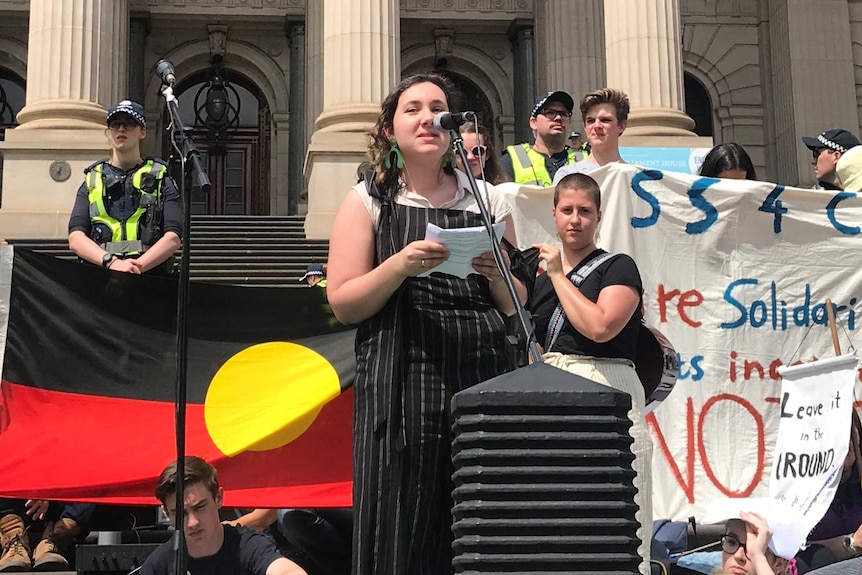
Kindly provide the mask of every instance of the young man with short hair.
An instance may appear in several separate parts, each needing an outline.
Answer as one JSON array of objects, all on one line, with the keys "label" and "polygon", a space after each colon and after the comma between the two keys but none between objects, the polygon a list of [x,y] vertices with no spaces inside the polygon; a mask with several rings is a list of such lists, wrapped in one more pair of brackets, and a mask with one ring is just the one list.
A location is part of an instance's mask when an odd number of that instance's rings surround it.
[{"label": "young man with short hair", "polygon": [[611,88],[604,88],[585,95],[581,102],[580,108],[590,149],[590,157],[558,171],[553,181],[555,185],[566,176],[575,173],[587,174],[611,162],[623,162],[619,150],[619,139],[626,127],[630,108],[628,97],[624,92]]},{"label": "young man with short hair", "polygon": [[[218,514],[223,502],[223,489],[219,486],[215,468],[199,457],[190,456],[185,458],[185,468],[183,526],[187,550],[187,570],[190,575],[308,575],[303,567],[280,554],[271,539],[265,535],[244,527],[222,524]],[[177,486],[176,462],[172,462],[162,472],[158,480],[155,493],[170,520],[177,524],[176,494]],[[148,556],[139,575],[173,575],[175,571],[175,559],[172,541],[167,541]]]}]

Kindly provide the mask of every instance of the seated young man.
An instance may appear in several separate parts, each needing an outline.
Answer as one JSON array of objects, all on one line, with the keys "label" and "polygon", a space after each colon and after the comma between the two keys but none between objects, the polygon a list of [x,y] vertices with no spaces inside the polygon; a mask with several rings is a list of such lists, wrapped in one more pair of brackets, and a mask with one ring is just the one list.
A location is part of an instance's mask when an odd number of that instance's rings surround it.
[{"label": "seated young man", "polygon": [[[265,535],[246,528],[222,524],[219,515],[223,500],[223,491],[218,482],[215,468],[199,457],[190,456],[185,458],[184,512],[185,516],[183,526],[187,549],[187,571],[191,575],[308,575],[304,568],[279,553],[271,539]],[[154,493],[161,503],[168,517],[176,524],[176,496],[177,484],[176,461],[162,471]],[[172,548],[172,541],[168,541],[156,549],[147,559],[141,569],[140,575],[171,575],[175,573],[175,560]]]}]

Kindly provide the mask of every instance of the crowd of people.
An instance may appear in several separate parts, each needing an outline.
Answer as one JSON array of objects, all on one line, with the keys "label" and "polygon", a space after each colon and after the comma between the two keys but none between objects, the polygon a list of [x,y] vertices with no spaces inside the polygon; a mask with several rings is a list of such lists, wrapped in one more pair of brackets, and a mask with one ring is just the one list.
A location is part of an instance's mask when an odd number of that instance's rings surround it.
[{"label": "crowd of people", "polygon": [[[643,281],[635,261],[627,255],[609,253],[596,246],[597,227],[602,218],[602,193],[590,172],[613,162],[623,162],[618,143],[626,128],[630,107],[625,93],[608,87],[586,94],[578,104],[586,138],[571,126],[576,101],[564,91],[547,92],[536,101],[528,121],[535,139],[495,152],[493,135],[470,121],[458,130],[466,151],[466,163],[453,155],[450,134],[434,128],[434,116],[451,109],[457,96],[449,80],[435,73],[406,77],[385,99],[370,138],[369,159],[335,215],[327,265],[312,263],[300,281],[324,288],[333,313],[344,324],[357,324],[354,429],[354,506],[352,510],[253,510],[225,522],[220,514],[223,496],[215,468],[197,457],[187,458],[183,521],[190,574],[239,573],[274,575],[331,573],[436,575],[452,572],[452,480],[450,400],[455,393],[517,367],[507,344],[507,321],[521,304],[531,311],[544,362],[629,394],[634,478],[642,573],[649,573],[652,516],[650,462],[653,447],[644,420],[644,391],[634,366],[643,301]],[[69,247],[84,261],[116,272],[166,274],[183,235],[178,191],[161,160],[140,155],[147,127],[141,104],[125,100],[109,108],[106,133],[111,158],[89,166],[69,220]],[[505,222],[504,246],[517,246],[511,207],[494,186],[507,181],[554,188],[552,217],[560,243],[533,245],[545,270],[532,282],[514,278],[515,303],[490,250],[472,260],[472,272],[463,278],[432,272],[451,256],[446,244],[424,239],[429,223],[449,229],[484,225],[467,173],[474,175],[493,222]],[[0,509],[0,571],[67,569],[66,549],[88,532],[93,506],[5,500]],[[859,486],[859,438],[845,467],[847,482],[815,548],[791,564],[802,573],[823,563],[827,551],[834,561],[857,555],[862,547],[862,490]],[[791,557],[779,557],[769,549],[770,527],[760,515],[745,514],[728,522],[720,543],[724,555],[718,573],[782,574]],[[850,131],[834,129],[802,141],[810,151],[819,189],[862,188],[862,147]],[[699,174],[706,177],[757,179],[752,161],[741,145],[724,142],[708,152]],[[175,463],[163,470],[154,492],[169,518],[177,522]],[[171,547],[167,543],[147,558],[141,575],[172,574]],[[32,553],[24,530],[26,518],[44,521],[43,537]],[[509,250],[502,249],[504,265],[510,266]]]},{"label": "crowd of people", "polygon": [[[430,74],[408,77],[385,99],[370,146],[373,173],[348,192],[336,216],[330,241],[328,299],[338,320],[358,325],[355,391],[354,446],[354,573],[452,573],[452,476],[449,400],[458,391],[513,368],[513,359],[504,354],[505,320],[515,312],[515,303],[502,288],[500,274],[488,251],[472,261],[474,273],[462,278],[430,272],[449,257],[446,245],[424,239],[426,226],[461,227],[481,225],[474,200],[461,172],[452,170],[450,134],[434,129],[434,116],[449,110],[456,95],[445,77]],[[628,123],[629,101],[622,91],[606,88],[585,95],[579,106],[588,140],[584,147],[570,129],[575,100],[563,91],[548,92],[537,100],[529,119],[534,141],[506,147],[498,168],[488,135],[474,125],[464,125],[459,134],[465,144],[467,165],[458,165],[483,182],[478,194],[487,198],[492,221],[511,223],[511,209],[492,185],[504,180],[555,188],[553,214],[560,247],[544,243],[533,246],[546,269],[530,288],[515,277],[516,296],[532,312],[544,362],[630,394],[636,497],[639,510],[641,573],[649,573],[651,524],[651,441],[644,422],[644,390],[633,366],[644,286],[636,263],[624,254],[609,254],[596,246],[596,230],[601,218],[601,190],[588,173],[613,162],[622,162],[618,142]],[[790,562],[768,550],[769,526],[759,516],[748,514],[728,522],[721,573],[784,573]],[[855,144],[840,131],[827,131],[805,145],[811,150],[820,187],[840,185],[838,163]],[[752,161],[741,145],[719,144],[705,159],[701,172],[705,177],[756,179]],[[517,245],[511,226],[507,224],[504,244]]]}]

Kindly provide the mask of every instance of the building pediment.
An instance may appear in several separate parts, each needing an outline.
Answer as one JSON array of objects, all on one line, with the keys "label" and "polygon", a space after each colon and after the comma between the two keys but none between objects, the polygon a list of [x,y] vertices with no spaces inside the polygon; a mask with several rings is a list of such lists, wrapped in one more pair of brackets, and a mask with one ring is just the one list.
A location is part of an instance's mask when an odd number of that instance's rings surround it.
[{"label": "building pediment", "polygon": [[286,14],[305,14],[306,0],[129,0],[130,10],[148,11],[153,14],[236,14],[240,13],[246,15],[282,17]]},{"label": "building pediment", "polygon": [[414,17],[440,17],[441,13],[457,13],[462,17],[469,17],[479,19],[486,19],[501,20],[515,18],[533,18],[534,0],[400,0],[400,5],[402,16]]},{"label": "building pediment", "polygon": [[[129,7],[131,11],[143,11],[155,14],[231,14],[244,13],[249,15],[282,17],[286,14],[305,14],[307,0],[130,0]],[[400,7],[403,15],[411,17],[426,17],[452,13],[475,18],[496,20],[520,17],[533,18],[534,0],[400,0]],[[29,10],[29,0],[0,0],[0,10]]]}]

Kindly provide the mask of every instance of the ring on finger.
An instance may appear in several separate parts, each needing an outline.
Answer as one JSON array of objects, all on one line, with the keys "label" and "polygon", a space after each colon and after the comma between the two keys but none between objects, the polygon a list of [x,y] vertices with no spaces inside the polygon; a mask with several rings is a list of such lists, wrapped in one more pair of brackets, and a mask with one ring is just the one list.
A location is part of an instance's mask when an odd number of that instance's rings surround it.
[{"label": "ring on finger", "polygon": [[420,267],[424,268],[425,266],[425,260],[423,259],[421,259],[420,263]]}]

